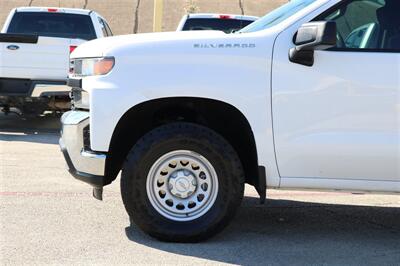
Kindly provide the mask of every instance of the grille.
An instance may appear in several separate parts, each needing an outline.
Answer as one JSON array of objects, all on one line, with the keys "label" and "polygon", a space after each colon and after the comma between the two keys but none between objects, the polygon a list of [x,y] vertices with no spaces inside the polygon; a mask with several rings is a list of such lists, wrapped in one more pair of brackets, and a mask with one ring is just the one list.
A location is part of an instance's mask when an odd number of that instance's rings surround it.
[{"label": "grille", "polygon": [[84,150],[87,151],[91,151],[90,144],[90,125],[86,126],[83,130],[83,142]]}]

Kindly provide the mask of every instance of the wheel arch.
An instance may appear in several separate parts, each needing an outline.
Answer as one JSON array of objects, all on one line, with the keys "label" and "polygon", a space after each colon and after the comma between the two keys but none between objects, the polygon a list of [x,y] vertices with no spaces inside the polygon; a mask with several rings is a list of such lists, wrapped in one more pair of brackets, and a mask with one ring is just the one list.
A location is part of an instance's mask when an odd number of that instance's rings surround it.
[{"label": "wheel arch", "polygon": [[141,137],[151,130],[159,126],[172,122],[190,122],[209,127],[224,137],[233,147],[238,154],[245,172],[246,183],[255,186],[260,195],[262,201],[265,197],[266,181],[265,168],[258,165],[257,148],[255,138],[250,123],[242,112],[235,107],[228,103],[212,99],[192,97],[173,97],[148,100],[130,108],[120,119],[117,124],[112,135],[109,148],[109,153],[107,157],[105,170],[106,184],[108,184],[115,180],[129,151]]}]

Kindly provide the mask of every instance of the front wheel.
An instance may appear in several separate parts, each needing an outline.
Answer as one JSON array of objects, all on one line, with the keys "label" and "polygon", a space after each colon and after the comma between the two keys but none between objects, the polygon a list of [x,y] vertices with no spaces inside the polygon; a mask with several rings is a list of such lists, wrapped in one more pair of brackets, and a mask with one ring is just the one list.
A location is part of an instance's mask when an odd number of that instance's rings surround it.
[{"label": "front wheel", "polygon": [[225,139],[215,132],[205,127],[189,123],[173,123],[154,129],[139,140],[129,153],[122,169],[121,186],[123,202],[132,221],[148,234],[161,240],[179,242],[197,242],[210,237],[222,230],[233,217],[243,197],[244,185],[244,176],[241,163],[235,151]]}]

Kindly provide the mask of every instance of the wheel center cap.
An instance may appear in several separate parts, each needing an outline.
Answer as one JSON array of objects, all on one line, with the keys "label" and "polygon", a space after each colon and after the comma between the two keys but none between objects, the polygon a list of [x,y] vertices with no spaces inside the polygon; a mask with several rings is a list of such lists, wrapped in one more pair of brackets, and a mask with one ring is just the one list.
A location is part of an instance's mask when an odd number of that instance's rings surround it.
[{"label": "wheel center cap", "polygon": [[180,178],[175,182],[176,188],[179,192],[186,192],[189,188],[190,185],[188,180],[185,178]]},{"label": "wheel center cap", "polygon": [[190,171],[186,170],[178,170],[174,172],[173,172],[169,178],[168,185],[170,191],[172,195],[183,199],[187,198],[195,192],[197,187],[197,182],[195,176]]}]

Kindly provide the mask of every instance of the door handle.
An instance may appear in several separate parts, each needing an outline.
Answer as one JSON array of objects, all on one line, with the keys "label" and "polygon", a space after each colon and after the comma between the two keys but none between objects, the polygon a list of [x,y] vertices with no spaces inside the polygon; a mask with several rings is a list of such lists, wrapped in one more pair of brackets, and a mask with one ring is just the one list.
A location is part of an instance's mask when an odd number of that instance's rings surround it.
[{"label": "door handle", "polygon": [[7,49],[12,50],[18,50],[20,47],[17,45],[9,45],[8,44]]}]

